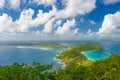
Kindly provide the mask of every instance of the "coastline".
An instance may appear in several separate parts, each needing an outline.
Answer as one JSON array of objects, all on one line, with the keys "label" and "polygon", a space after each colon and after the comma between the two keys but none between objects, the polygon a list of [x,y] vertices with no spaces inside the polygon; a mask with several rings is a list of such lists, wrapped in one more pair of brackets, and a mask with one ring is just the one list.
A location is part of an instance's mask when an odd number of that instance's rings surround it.
[{"label": "coastline", "polygon": [[86,52],[81,52],[81,54],[84,54]]},{"label": "coastline", "polygon": [[[52,59],[56,61],[57,61],[58,64],[61,64],[64,69],[66,66],[65,62],[64,62],[60,59],[58,57],[60,53],[61,55],[61,52],[60,52]],[[62,52],[63,52],[63,51],[62,50]]]},{"label": "coastline", "polygon": [[45,50],[49,50],[51,49],[46,47],[40,46],[15,46],[18,48],[23,48],[36,49],[40,49]]},{"label": "coastline", "polygon": [[[90,50],[92,51],[82,52],[80,53],[85,56],[88,60],[92,60],[92,61],[105,59],[111,56],[112,54],[111,55],[110,51],[102,50]],[[98,57],[98,55],[99,55],[99,56]]]}]

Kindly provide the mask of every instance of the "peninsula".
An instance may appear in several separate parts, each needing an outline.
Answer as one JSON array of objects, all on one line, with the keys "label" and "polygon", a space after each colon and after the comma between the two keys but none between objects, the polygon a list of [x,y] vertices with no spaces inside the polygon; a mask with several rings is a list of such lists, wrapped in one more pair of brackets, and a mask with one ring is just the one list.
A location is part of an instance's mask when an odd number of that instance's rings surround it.
[{"label": "peninsula", "polygon": [[81,53],[84,52],[94,50],[105,50],[101,47],[102,46],[96,43],[85,43],[83,44],[75,45],[70,47],[70,49],[68,49],[68,50],[61,53],[56,57],[58,58],[64,62],[65,62],[66,65],[70,65],[73,66],[81,64],[90,61]]}]

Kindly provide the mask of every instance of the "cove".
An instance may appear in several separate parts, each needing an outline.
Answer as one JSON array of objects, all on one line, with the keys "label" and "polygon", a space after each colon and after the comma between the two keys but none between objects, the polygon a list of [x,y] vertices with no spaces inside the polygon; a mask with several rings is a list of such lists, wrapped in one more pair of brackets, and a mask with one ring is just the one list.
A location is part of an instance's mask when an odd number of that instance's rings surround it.
[{"label": "cove", "polygon": [[93,60],[101,60],[107,58],[112,55],[110,52],[111,51],[101,50],[94,50],[92,51],[82,52],[82,53],[87,59],[95,61]]}]

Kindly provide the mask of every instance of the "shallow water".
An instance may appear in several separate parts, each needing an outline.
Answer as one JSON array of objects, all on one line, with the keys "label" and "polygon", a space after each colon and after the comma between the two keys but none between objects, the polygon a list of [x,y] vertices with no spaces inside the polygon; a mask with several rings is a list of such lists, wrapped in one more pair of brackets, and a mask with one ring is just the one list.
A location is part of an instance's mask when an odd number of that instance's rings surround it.
[{"label": "shallow water", "polygon": [[99,60],[107,58],[112,55],[110,51],[100,50],[95,50],[93,51],[83,52],[83,55],[89,59],[90,60]]}]

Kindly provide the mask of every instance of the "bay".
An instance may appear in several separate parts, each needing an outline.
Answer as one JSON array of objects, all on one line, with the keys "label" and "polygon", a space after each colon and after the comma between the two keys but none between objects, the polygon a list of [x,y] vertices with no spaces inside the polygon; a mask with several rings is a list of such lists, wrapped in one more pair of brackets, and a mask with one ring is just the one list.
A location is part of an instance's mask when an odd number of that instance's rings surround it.
[{"label": "bay", "polygon": [[101,60],[107,58],[112,55],[110,52],[111,51],[101,50],[95,50],[91,51],[83,52],[83,55],[90,60]]},{"label": "bay", "polygon": [[60,63],[60,61],[55,59],[56,55],[61,52],[67,50],[64,48],[49,48],[34,46],[0,46],[0,65],[10,65],[14,63],[14,62],[21,63],[19,64],[23,63],[32,64],[34,62],[39,62],[41,64],[49,64],[53,63],[54,64],[53,66],[53,70],[55,70],[59,68],[59,67],[63,67],[64,64]]},{"label": "bay", "polygon": [[83,52],[83,55],[90,60],[101,60],[109,57],[113,54],[120,54],[120,42],[118,41],[114,42],[116,41],[112,42],[100,42],[101,46],[106,50],[95,50],[91,51]]}]

